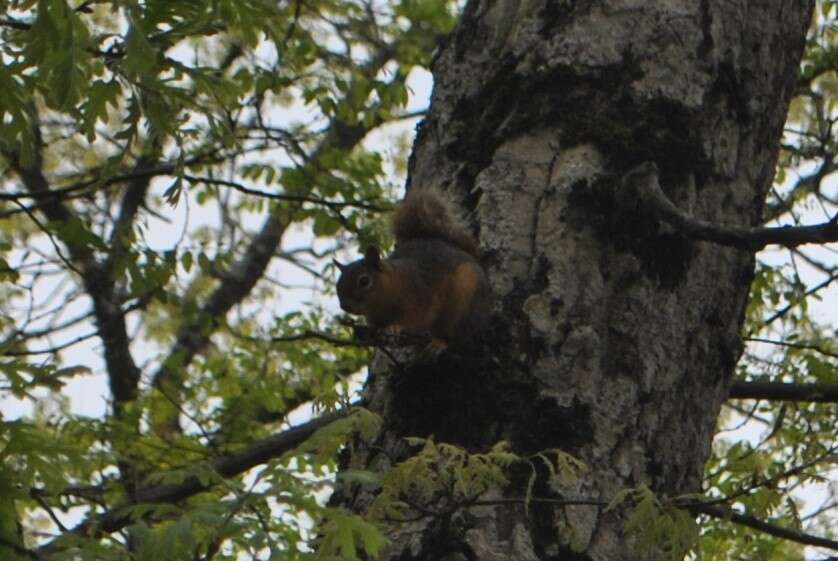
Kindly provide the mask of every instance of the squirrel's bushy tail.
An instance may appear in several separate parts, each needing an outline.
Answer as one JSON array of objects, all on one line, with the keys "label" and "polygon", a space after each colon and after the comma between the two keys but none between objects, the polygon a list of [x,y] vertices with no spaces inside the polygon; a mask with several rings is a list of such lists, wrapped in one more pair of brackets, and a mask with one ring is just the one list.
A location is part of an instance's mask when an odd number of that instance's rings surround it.
[{"label": "squirrel's bushy tail", "polygon": [[448,195],[435,188],[413,188],[405,199],[396,209],[393,215],[393,231],[397,243],[419,238],[432,238],[441,239],[476,257],[478,256],[477,244],[470,232],[465,221]]}]

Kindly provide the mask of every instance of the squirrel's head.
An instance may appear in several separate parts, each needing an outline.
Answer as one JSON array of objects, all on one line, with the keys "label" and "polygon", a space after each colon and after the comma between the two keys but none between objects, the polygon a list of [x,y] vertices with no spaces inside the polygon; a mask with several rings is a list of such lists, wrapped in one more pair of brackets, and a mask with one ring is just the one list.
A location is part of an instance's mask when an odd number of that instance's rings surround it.
[{"label": "squirrel's head", "polygon": [[333,260],[336,267],[340,270],[341,274],[337,284],[337,291],[341,308],[348,313],[363,315],[368,313],[370,299],[376,290],[387,265],[381,259],[379,249],[374,246],[369,246],[362,259],[345,265]]}]

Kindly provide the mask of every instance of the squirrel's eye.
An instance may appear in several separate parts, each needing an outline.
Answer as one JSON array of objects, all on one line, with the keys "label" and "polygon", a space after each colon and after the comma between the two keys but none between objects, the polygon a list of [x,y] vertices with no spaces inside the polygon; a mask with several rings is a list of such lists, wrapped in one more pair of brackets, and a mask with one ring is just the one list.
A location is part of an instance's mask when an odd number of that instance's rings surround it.
[{"label": "squirrel's eye", "polygon": [[363,289],[366,289],[372,286],[372,278],[368,275],[364,274],[359,276],[358,281],[358,286]]}]

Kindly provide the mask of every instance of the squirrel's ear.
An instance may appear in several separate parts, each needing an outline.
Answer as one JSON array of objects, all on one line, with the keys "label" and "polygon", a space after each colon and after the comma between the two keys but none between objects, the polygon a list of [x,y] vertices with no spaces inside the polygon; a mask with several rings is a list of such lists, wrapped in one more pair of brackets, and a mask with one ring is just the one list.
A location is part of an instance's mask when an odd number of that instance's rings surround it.
[{"label": "squirrel's ear", "polygon": [[376,269],[381,269],[381,262],[379,250],[376,246],[371,245],[367,247],[364,257],[367,264]]},{"label": "squirrel's ear", "polygon": [[346,267],[346,265],[342,264],[335,259],[333,257],[333,264],[342,272],[344,272]]}]

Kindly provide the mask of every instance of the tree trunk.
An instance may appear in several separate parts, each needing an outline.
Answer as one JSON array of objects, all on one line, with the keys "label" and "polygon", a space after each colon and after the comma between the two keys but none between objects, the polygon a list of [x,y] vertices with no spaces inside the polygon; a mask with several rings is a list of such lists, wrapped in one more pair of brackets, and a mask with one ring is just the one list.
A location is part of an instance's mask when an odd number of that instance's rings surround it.
[{"label": "tree trunk", "polygon": [[[366,391],[367,405],[384,418],[383,433],[371,447],[354,447],[348,464],[381,472],[414,452],[400,437],[427,436],[479,452],[504,439],[522,457],[558,447],[589,466],[580,479],[551,491],[540,471],[530,495],[609,501],[622,490],[647,486],[660,497],[699,492],[720,406],[727,396],[741,348],[740,330],[754,264],[751,253],[688,240],[625,204],[620,178],[645,160],[657,163],[664,192],[681,208],[696,218],[721,224],[756,225],[774,172],[778,145],[813,5],[803,0],[624,1],[469,1],[461,20],[435,61],[432,107],[419,132],[411,162],[411,186],[440,185],[457,194],[475,220],[496,300],[496,315],[475,356],[447,355],[437,364],[393,367],[383,356],[375,360]],[[468,508],[394,525],[387,559],[445,559],[638,559],[625,524],[630,509],[605,509],[600,505],[559,505],[515,500]],[[525,497],[529,475],[513,471],[511,484],[486,497]],[[373,494],[341,487],[338,499],[358,511],[366,509]]]}]

